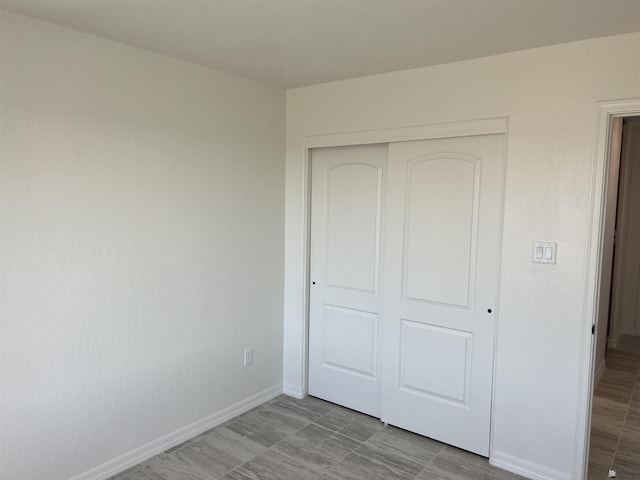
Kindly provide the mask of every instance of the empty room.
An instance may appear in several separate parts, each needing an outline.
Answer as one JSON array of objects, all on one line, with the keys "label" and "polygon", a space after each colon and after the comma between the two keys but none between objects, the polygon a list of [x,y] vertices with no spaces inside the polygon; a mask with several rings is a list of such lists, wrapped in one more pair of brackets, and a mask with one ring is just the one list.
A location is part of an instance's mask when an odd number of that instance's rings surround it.
[{"label": "empty room", "polygon": [[6,480],[543,480],[640,479],[640,264],[637,185],[640,165],[640,1],[631,0],[0,0],[0,479]]}]

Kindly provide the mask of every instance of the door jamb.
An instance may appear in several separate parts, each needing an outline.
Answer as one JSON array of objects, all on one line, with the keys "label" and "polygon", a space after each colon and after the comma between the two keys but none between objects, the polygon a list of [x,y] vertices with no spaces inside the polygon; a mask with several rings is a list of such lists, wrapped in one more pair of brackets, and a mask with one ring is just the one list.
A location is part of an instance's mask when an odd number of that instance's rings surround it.
[{"label": "door jamb", "polygon": [[[604,230],[604,211],[606,204],[612,117],[640,116],[640,98],[623,100],[599,102],[597,106],[597,120],[590,202],[590,222],[587,233],[586,273],[586,286],[583,309],[584,324],[581,342],[581,370],[580,374],[577,411],[578,419],[576,433],[576,451],[574,455],[574,478],[587,479],[591,421],[591,412],[594,383],[595,348],[596,344],[601,262]],[[592,335],[592,327],[596,332]]]}]

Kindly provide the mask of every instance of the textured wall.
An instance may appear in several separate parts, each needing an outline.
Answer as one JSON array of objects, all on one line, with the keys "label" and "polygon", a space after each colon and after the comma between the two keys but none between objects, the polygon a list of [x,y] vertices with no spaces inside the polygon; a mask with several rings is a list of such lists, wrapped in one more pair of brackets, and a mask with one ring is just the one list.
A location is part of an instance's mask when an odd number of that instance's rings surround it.
[{"label": "textured wall", "polygon": [[[65,480],[264,390],[281,384],[284,184],[284,94],[282,90],[17,15],[2,12],[0,28],[0,154],[0,478]],[[254,346],[255,364],[242,367],[243,346]]]}]

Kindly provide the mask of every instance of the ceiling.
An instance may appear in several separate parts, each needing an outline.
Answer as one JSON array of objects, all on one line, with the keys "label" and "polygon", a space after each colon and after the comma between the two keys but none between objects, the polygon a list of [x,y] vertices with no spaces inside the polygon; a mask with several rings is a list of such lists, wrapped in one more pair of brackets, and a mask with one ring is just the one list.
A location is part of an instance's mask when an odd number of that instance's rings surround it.
[{"label": "ceiling", "polygon": [[640,31],[640,0],[0,0],[0,8],[48,21],[159,53],[287,88],[467,59],[590,38]]}]

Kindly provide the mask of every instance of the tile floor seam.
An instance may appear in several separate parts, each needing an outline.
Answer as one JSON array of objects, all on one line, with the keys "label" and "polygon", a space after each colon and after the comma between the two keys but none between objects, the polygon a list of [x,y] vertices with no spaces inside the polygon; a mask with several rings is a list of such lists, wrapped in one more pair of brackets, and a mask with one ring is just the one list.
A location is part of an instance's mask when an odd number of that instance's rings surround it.
[{"label": "tile floor seam", "polygon": [[226,472],[220,476],[212,480],[219,480],[230,474],[242,466],[249,462],[253,460],[254,459],[251,459],[237,466]]},{"label": "tile floor seam", "polygon": [[[442,444],[439,451],[435,454],[433,456],[422,468],[416,475],[413,480],[416,480],[428,467],[432,465],[437,456],[445,450],[446,446],[445,444]],[[383,428],[400,428],[398,427],[394,427],[393,425],[389,425],[385,423],[385,427]],[[365,441],[366,442],[362,442],[362,446],[363,445],[367,442]],[[357,447],[353,450],[355,451],[358,447]],[[426,437],[424,438],[428,438],[430,437]],[[437,443],[437,440],[433,440],[436,441]],[[374,436],[370,437],[371,438]]]},{"label": "tile floor seam", "polygon": [[357,445],[352,449],[345,455],[337,461],[332,464],[331,466],[326,468],[325,470],[328,471],[332,468],[337,465],[344,460],[350,455],[353,453],[364,444],[364,443],[350,437],[346,437],[358,442],[360,443]]},{"label": "tile floor seam", "polygon": [[[623,428],[621,428],[617,435],[616,447],[611,455],[609,462],[608,468],[609,470],[613,468],[615,457],[617,451],[618,445],[620,441],[622,429]],[[597,396],[600,398],[607,399],[607,397],[601,396]],[[624,421],[623,419],[622,427],[624,426]],[[626,419],[627,412],[625,412],[625,417]],[[593,429],[593,425],[591,428]],[[594,396],[595,398],[595,393]],[[593,412],[592,415],[593,417]]]},{"label": "tile floor seam", "polygon": [[[320,415],[318,418],[308,421],[310,422],[297,430],[287,435],[283,438],[265,449],[262,453],[256,455],[252,458],[238,465],[225,473],[221,476],[213,480],[218,480],[230,474],[255,459],[255,458],[268,452],[279,453],[293,460],[302,461],[310,465],[309,463],[301,459],[295,457],[285,452],[280,452],[275,449],[276,446],[292,437],[306,428],[311,425],[316,425],[322,428],[326,428],[316,424],[315,422],[326,415],[338,407],[333,407],[328,413]],[[320,469],[320,471],[328,470],[329,467]],[[273,404],[273,401],[265,406],[265,408]],[[336,462],[330,466],[332,467],[339,462]],[[249,439],[244,434],[243,437]],[[341,462],[346,456],[340,460]]]},{"label": "tile floor seam", "polygon": [[425,464],[421,471],[416,475],[416,479],[421,476],[424,471],[428,469],[427,468],[431,466],[437,457],[445,450],[446,446],[446,445],[443,444],[440,449],[427,464]]},{"label": "tile floor seam", "polygon": [[[290,437],[292,435],[288,435],[283,438],[272,445],[268,447],[262,452],[253,456],[252,458],[238,465],[227,471],[220,476],[213,480],[218,480],[230,474],[245,465],[251,462],[261,455],[263,455],[267,452],[271,451],[276,452],[273,448],[277,445]],[[248,440],[252,440],[250,438],[241,434],[239,435]],[[295,432],[296,433],[307,427],[306,426]],[[284,454],[286,457],[292,458],[290,455]]]},{"label": "tile floor seam", "polygon": [[[328,466],[319,468],[321,472],[328,472],[332,468],[337,465],[345,459],[356,450],[363,444],[363,442],[359,445],[358,445],[338,460]],[[296,457],[285,452],[277,452],[292,459],[303,462],[308,463],[304,460]],[[290,437],[286,437],[284,440],[288,439]],[[278,444],[274,444],[273,448],[274,447]]]},{"label": "tile floor seam", "polygon": [[[225,472],[213,479],[211,480],[217,480],[221,479],[230,474],[244,465],[252,461],[257,457],[264,454],[265,452],[269,451],[275,444],[270,447],[266,447],[266,449],[262,452],[255,455],[250,459],[237,465],[229,470]],[[252,440],[247,437],[243,435],[239,435],[248,440]],[[279,443],[278,441],[276,444]],[[284,437],[287,438],[289,437]]]},{"label": "tile floor seam", "polygon": [[[364,446],[365,442],[361,442],[363,443],[355,449],[349,455],[353,454],[358,456],[362,458],[368,459],[369,458],[365,455],[356,451],[360,448]],[[409,477],[409,476],[402,473],[398,474],[405,477],[405,480],[415,480],[420,473],[424,470],[424,468],[419,471],[417,475],[413,477]],[[344,458],[346,459],[348,456]]]},{"label": "tile floor seam", "polygon": [[440,453],[444,448],[444,446],[443,446],[438,453],[434,455],[434,456],[427,464],[423,466],[422,470],[416,475],[416,479],[421,476],[422,473],[432,464],[435,459]]},{"label": "tile floor seam", "polygon": [[[230,474],[244,465],[254,460],[255,458],[268,452],[279,453],[293,460],[302,462],[312,466],[310,463],[302,459],[296,457],[285,452],[275,451],[275,447],[284,441],[289,439],[302,430],[315,423],[312,422],[301,429],[285,437],[264,450],[264,452],[254,456],[252,459],[248,460],[226,472],[221,476],[212,480],[218,480]],[[319,469],[319,472],[324,472],[336,465],[361,445],[358,445],[346,455],[338,461],[327,467],[323,467]],[[322,428],[327,428],[317,425]]]},{"label": "tile floor seam", "polygon": [[[619,346],[620,348],[608,350],[606,355],[615,359],[612,363],[607,362],[607,370],[614,377],[619,377],[630,373],[634,378],[626,388],[618,384],[618,391],[610,391],[611,387],[615,387],[617,381],[609,382],[608,388],[602,389],[597,395],[594,388],[594,399],[609,401],[616,400],[611,396],[621,393],[621,389],[626,390],[628,386],[630,396],[623,402],[618,399],[623,415],[620,422],[619,428],[615,428],[615,435],[611,435],[615,443],[609,454],[605,450],[599,451],[592,442],[589,454],[589,471],[591,476],[592,468],[594,474],[600,469],[598,474],[605,478],[608,470],[614,469],[621,473],[623,478],[640,478],[639,476],[627,477],[628,467],[623,448],[626,431],[634,428],[631,418],[635,411],[632,407],[635,396],[640,386],[640,366],[639,344]],[[592,419],[598,410],[601,422],[604,417],[605,425],[612,426],[618,422],[612,419],[609,423],[600,406],[597,410],[592,410]],[[594,435],[594,427],[592,423],[591,435]]]},{"label": "tile floor seam", "polygon": [[[392,426],[383,427],[369,417],[340,406],[319,403],[317,409],[313,400],[307,403],[284,405],[279,405],[277,409],[297,422],[285,421],[284,437],[269,446],[263,444],[240,457],[236,457],[238,464],[218,462],[220,468],[208,469],[187,478],[215,480],[255,480],[262,479],[277,480],[330,479],[335,480],[376,479],[417,480],[443,474],[453,468],[457,480],[475,480],[474,472],[479,471],[485,475],[500,471],[486,462],[480,462],[477,456],[459,449],[452,449],[454,457],[445,456],[449,449],[442,443],[423,442],[418,435],[414,437],[408,432],[404,433]],[[140,465],[110,480],[160,480],[174,480],[186,478],[177,458],[182,450],[211,435],[217,438],[216,433],[231,422],[225,422],[182,444],[159,470],[153,465]],[[251,422],[253,431],[258,431],[271,423],[260,416],[261,422]],[[243,442],[252,442],[249,429],[242,434],[231,430]],[[515,480],[519,477],[504,472],[494,477]],[[315,423],[325,416],[328,427]],[[434,468],[434,463],[437,458],[448,460]],[[304,426],[298,428],[301,412],[304,417]],[[462,470],[456,471],[458,464],[468,465]],[[301,435],[301,431],[311,426],[315,427]],[[258,413],[260,409],[254,409],[248,416]],[[331,408],[325,414],[320,413],[326,408]],[[199,460],[195,456],[192,460],[199,464]],[[342,433],[349,432],[358,438]],[[159,453],[156,457],[167,456]],[[451,465],[452,457],[456,462]],[[202,447],[207,448],[204,441]]]},{"label": "tile floor seam", "polygon": [[[259,410],[262,410],[266,405],[266,404],[253,407],[233,418],[222,422],[180,443],[163,451],[159,455],[165,454],[170,455],[184,449],[184,448],[197,442],[208,436],[217,429],[222,427],[226,424],[238,418],[243,415],[249,416]],[[156,455],[149,457],[153,459]]]},{"label": "tile floor seam", "polygon": [[632,390],[632,394],[626,407],[625,417],[623,421],[622,426],[618,435],[618,438],[612,459],[610,469],[615,469],[615,460],[618,455],[618,451],[625,429],[631,408],[631,403],[633,399],[635,390],[638,385],[638,376],[636,376]]},{"label": "tile floor seam", "polygon": [[446,449],[446,445],[444,443],[442,447],[440,450],[434,457],[431,461],[430,464],[434,462],[439,456],[443,454],[443,453]]},{"label": "tile floor seam", "polygon": [[[342,431],[332,430],[317,423],[317,421],[321,419],[323,417],[319,417],[319,418],[311,422],[313,424],[322,428],[324,428],[333,431],[350,439],[358,442],[363,443],[369,439],[363,441],[350,435],[347,433],[343,433]],[[342,408],[347,408],[345,407],[339,407]],[[322,416],[324,417],[326,414]]]}]

